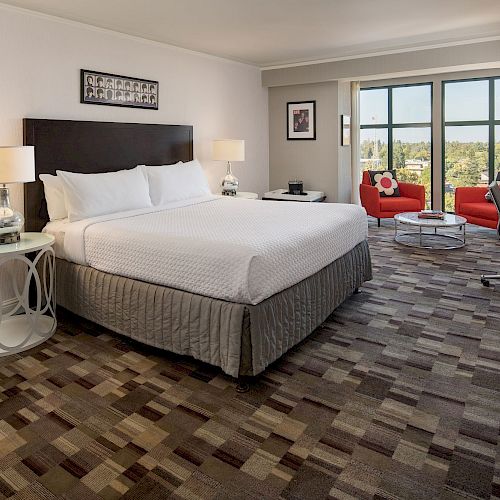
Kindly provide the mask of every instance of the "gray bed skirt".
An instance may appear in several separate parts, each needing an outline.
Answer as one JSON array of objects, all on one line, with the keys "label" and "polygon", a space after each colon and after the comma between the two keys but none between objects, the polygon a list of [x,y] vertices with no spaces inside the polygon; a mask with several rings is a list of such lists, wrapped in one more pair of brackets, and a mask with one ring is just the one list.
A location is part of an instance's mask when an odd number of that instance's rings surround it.
[{"label": "gray bed skirt", "polygon": [[110,274],[63,260],[57,259],[57,303],[72,312],[111,330],[146,344],[179,354],[191,356],[202,361],[222,368],[224,372],[234,377],[256,375],[311,333],[357,288],[373,277],[368,243],[364,240],[348,253],[308,278],[256,305],[233,303]]}]

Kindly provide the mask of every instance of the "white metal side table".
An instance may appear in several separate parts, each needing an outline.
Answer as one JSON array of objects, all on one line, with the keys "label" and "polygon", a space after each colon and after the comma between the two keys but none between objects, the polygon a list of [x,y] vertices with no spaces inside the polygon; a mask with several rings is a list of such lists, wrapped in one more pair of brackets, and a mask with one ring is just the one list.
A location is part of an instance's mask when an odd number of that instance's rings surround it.
[{"label": "white metal side table", "polygon": [[[3,312],[0,306],[0,357],[21,352],[40,344],[52,336],[57,327],[56,312],[55,281],[55,254],[52,246],[55,240],[54,236],[42,233],[22,233],[20,242],[0,246],[0,271],[8,280],[3,279],[4,285],[10,279],[15,297],[14,304],[9,307],[7,312]],[[22,289],[19,285],[19,263],[24,264],[26,272]],[[30,305],[30,287],[32,291],[32,302]],[[0,305],[3,303],[0,286]],[[28,259],[27,254],[33,254],[32,260]]]},{"label": "white metal side table", "polygon": [[[403,245],[420,248],[434,250],[448,250],[462,248],[466,243],[466,238],[465,227],[467,220],[463,217],[452,214],[445,213],[444,219],[431,219],[419,218],[419,212],[408,212],[398,214],[394,216],[395,228],[395,241]],[[442,230],[457,229],[456,234],[438,232],[438,229]],[[410,231],[409,228],[416,228],[416,231]],[[406,230],[401,230],[402,226]]]}]

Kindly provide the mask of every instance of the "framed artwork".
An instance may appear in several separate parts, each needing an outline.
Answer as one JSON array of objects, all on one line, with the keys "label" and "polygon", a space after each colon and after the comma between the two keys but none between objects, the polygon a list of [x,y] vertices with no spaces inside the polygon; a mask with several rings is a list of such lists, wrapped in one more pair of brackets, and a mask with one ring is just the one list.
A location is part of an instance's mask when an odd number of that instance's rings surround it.
[{"label": "framed artwork", "polygon": [[341,115],[341,145],[344,146],[349,146],[351,143],[351,119],[350,115]]},{"label": "framed artwork", "polygon": [[159,92],[159,82],[155,81],[117,75],[81,69],[81,103],[86,104],[95,104],[158,110]]},{"label": "framed artwork", "polygon": [[316,101],[305,101],[301,102],[287,102],[287,140],[316,140]]}]

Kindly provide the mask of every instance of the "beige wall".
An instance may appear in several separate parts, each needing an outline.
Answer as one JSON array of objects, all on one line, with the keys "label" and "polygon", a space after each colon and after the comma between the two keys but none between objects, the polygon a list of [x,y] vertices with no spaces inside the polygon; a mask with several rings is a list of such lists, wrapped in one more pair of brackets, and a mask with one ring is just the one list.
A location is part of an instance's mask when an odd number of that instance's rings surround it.
[{"label": "beige wall", "polygon": [[[0,5],[0,145],[22,144],[22,121],[23,117],[148,123],[189,124],[194,126],[194,152],[203,165],[213,190],[218,189],[220,180],[225,173],[225,164],[211,161],[211,141],[215,138],[237,138],[246,140],[246,162],[235,164],[234,172],[240,179],[241,190],[263,193],[268,189],[268,108],[267,89],[261,86],[261,74],[258,68],[134,38],[69,22],[16,10]],[[80,104],[80,68],[101,70],[106,72],[159,80],[160,109],[156,111]],[[20,210],[23,206],[22,188],[15,186],[12,203]],[[7,278],[0,274],[0,296]],[[10,298],[7,291],[3,296],[4,300]]]},{"label": "beige wall", "polygon": [[[303,179],[305,189],[324,191],[327,195],[327,201],[337,201],[338,197],[338,88],[337,82],[330,82],[316,84],[269,88],[269,181],[270,189],[286,188],[290,179]],[[287,140],[287,102],[294,101],[308,101],[316,99],[316,140]]]},{"label": "beige wall", "polygon": [[[204,166],[212,188],[216,190],[225,170],[225,164],[211,161],[211,141],[215,138],[240,138],[246,140],[246,161],[235,165],[235,173],[240,179],[242,189],[262,193],[268,188],[268,168],[267,89],[262,87],[259,68],[85,26],[11,9],[0,4],[0,145],[22,144],[22,121],[23,117],[172,124],[189,124],[194,126],[194,153]],[[80,104],[80,68],[159,80],[159,111]]]},{"label": "beige wall", "polygon": [[500,40],[463,44],[454,46],[412,51],[374,56],[327,62],[316,64],[307,64],[264,70],[262,74],[263,85],[268,87],[329,81],[336,80],[367,80],[375,78],[380,78],[383,74],[386,78],[396,76],[400,77],[421,74],[435,74],[448,71],[469,70],[484,68],[500,68]]},{"label": "beige wall", "polygon": [[[269,179],[270,189],[286,188],[289,180],[297,178],[303,180],[305,188],[325,192],[328,202],[340,202],[349,203],[351,199],[351,146],[340,146],[341,114],[351,115],[350,82],[326,82],[315,84],[269,88],[269,130],[270,136],[269,145]],[[316,119],[317,123],[316,140],[299,141],[287,140],[286,119],[288,101],[316,100]]]}]

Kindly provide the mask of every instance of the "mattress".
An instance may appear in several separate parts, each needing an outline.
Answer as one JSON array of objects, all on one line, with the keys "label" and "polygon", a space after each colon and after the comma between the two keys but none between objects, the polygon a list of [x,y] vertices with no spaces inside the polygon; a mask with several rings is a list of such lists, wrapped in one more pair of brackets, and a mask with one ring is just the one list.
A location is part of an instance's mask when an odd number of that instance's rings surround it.
[{"label": "mattress", "polygon": [[359,206],[343,204],[302,204],[289,202],[249,200],[211,196],[163,206],[109,215],[71,223],[65,221],[47,224],[45,231],[55,235],[57,257],[108,273],[210,297],[243,304],[257,304],[307,278],[350,251],[367,238],[367,220],[365,210]]}]

